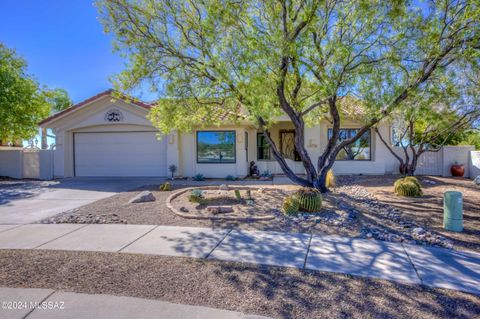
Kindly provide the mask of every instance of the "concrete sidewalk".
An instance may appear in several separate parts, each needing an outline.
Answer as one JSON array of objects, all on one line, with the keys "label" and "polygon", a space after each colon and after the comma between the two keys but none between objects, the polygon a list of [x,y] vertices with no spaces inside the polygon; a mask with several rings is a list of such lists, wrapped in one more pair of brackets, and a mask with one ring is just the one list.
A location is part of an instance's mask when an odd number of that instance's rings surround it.
[{"label": "concrete sidewalk", "polygon": [[96,224],[83,225],[79,224],[29,224],[27,225],[0,225],[0,249],[33,249],[132,253],[212,259],[227,261],[252,263],[349,274],[358,276],[378,278],[399,282],[464,291],[480,295],[480,254],[472,252],[463,252],[436,248],[334,236],[323,236],[300,233],[289,233],[184,227],[150,225]]},{"label": "concrete sidewalk", "polygon": [[115,318],[122,319],[139,318],[146,319],[150,318],[195,319],[205,318],[216,319],[268,319],[264,316],[246,315],[239,312],[230,311],[198,306],[184,305],[156,300],[119,296],[65,292],[48,289],[22,288],[0,288],[0,319],[21,319],[26,318],[31,319],[82,318],[93,318],[106,319]]}]

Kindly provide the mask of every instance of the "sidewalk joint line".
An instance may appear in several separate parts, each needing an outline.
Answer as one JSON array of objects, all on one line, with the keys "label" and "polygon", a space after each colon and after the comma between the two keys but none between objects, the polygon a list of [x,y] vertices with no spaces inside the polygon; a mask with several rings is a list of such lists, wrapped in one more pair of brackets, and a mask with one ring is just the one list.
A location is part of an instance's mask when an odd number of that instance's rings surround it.
[{"label": "sidewalk joint line", "polygon": [[223,237],[215,246],[204,258],[204,259],[208,259],[208,258],[213,252],[224,240],[233,230],[233,228],[229,229],[228,231]]},{"label": "sidewalk joint line", "polygon": [[[14,225],[14,227],[0,231],[0,233],[8,232],[9,231],[25,225],[28,225],[26,224],[16,224],[18,225],[12,224],[13,227]],[[11,225],[9,224],[1,224],[4,225]]]},{"label": "sidewalk joint line", "polygon": [[310,233],[309,241],[308,244],[306,253],[304,261],[303,268],[301,269],[306,269],[306,265],[308,256],[310,249],[312,239],[313,235],[313,233]]},{"label": "sidewalk joint line", "polygon": [[[58,291],[57,290],[53,290],[52,292],[48,294],[45,298],[44,298],[38,303],[40,304],[44,302],[54,294]],[[38,309],[36,308],[32,308],[34,309],[30,309],[28,313],[24,316],[21,318],[23,319],[27,318],[29,316],[36,310]]]},{"label": "sidewalk joint line", "polygon": [[121,251],[134,243],[148,234],[160,226],[161,225],[157,225],[142,235],[132,241],[133,242],[128,243],[119,249],[117,252],[121,252]]},{"label": "sidewalk joint line", "polygon": [[419,274],[417,269],[410,256],[403,243],[401,243],[401,245],[403,249],[406,254],[408,259],[412,266],[417,276],[420,281],[420,282],[423,286],[424,284],[423,280]]},{"label": "sidewalk joint line", "polygon": [[[30,249],[40,249],[38,248],[47,244],[70,234],[86,227],[91,224],[86,224],[84,225],[66,233],[48,241],[36,246]],[[49,224],[44,224],[47,225]]]}]

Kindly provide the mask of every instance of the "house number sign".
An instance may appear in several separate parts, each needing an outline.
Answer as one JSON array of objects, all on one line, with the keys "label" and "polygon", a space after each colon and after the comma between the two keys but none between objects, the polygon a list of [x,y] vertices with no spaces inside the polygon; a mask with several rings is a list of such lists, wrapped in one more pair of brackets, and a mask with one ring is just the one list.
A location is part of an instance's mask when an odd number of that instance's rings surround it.
[{"label": "house number sign", "polygon": [[105,115],[104,119],[108,122],[122,122],[123,120],[123,115],[121,111],[117,109],[110,109]]}]

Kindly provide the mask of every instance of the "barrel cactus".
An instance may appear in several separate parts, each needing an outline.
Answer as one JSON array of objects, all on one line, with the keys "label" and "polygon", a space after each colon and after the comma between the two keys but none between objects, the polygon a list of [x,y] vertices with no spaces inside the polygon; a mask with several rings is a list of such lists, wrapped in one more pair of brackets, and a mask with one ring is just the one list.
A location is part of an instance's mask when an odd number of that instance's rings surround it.
[{"label": "barrel cactus", "polygon": [[422,193],[420,185],[418,181],[415,177],[406,177],[397,180],[394,185],[394,193],[400,196],[411,197],[415,197],[422,196]]},{"label": "barrel cactus", "polygon": [[286,197],[283,203],[282,210],[283,208],[283,213],[286,215],[293,215],[297,214],[300,208],[300,204],[298,200],[294,197],[290,196],[288,197]]},{"label": "barrel cactus", "polygon": [[403,178],[406,182],[407,181],[414,183],[419,189],[421,189],[421,185],[417,178],[413,176],[407,176]]},{"label": "barrel cactus", "polygon": [[322,196],[319,190],[312,188],[302,188],[296,192],[294,196],[299,202],[300,206],[300,210],[306,212],[316,212],[320,211],[322,204]]}]

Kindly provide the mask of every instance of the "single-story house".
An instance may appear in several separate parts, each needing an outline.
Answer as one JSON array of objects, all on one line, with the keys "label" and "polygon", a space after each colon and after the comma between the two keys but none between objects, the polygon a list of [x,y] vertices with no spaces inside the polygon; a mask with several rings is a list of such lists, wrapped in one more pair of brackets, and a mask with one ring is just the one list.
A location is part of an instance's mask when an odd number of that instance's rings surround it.
[{"label": "single-story house", "polygon": [[[161,137],[156,129],[146,117],[152,105],[147,103],[112,98],[112,91],[108,90],[49,117],[40,123],[41,127],[52,129],[56,136],[56,148],[54,154],[54,177],[92,176],[169,176],[168,167],[173,164],[178,167],[177,175],[186,177],[202,174],[206,177],[246,176],[249,172],[249,162],[256,161],[260,172],[267,170],[273,174],[282,174],[281,169],[274,159],[264,138],[252,123],[241,121],[235,125],[226,123],[220,127],[197,128],[188,133],[175,133]],[[354,145],[340,153],[334,168],[335,174],[382,174],[395,172],[398,164],[372,129]],[[294,132],[292,123],[284,116],[271,129],[271,136],[295,172],[302,173],[303,168],[293,145]],[[327,120],[305,131],[305,144],[313,159],[317,158],[326,145],[331,126]],[[341,132],[344,137],[354,134],[359,125],[353,121],[344,121]],[[382,123],[378,128],[386,139],[390,137],[388,124]]]}]

